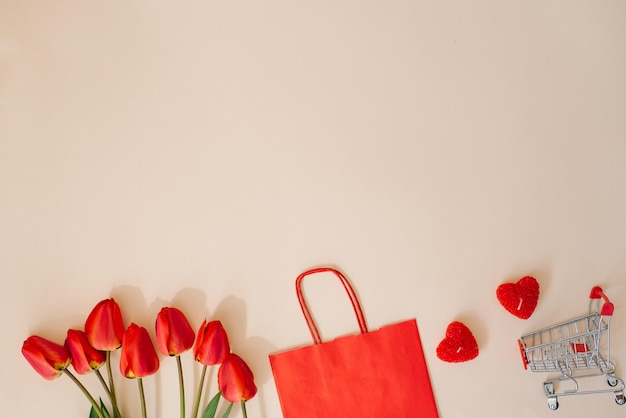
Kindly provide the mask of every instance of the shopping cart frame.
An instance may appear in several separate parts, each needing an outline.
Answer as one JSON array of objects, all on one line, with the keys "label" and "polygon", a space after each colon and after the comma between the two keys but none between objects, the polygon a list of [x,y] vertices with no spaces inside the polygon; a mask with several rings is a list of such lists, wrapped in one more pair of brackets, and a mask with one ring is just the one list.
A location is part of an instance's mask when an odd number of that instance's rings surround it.
[{"label": "shopping cart frame", "polygon": [[[594,286],[590,293],[588,314],[523,335],[518,342],[525,369],[529,369],[534,372],[547,372],[560,373],[560,377],[544,381],[543,386],[550,410],[555,410],[559,407],[558,396],[565,396],[604,393],[613,392],[617,405],[623,405],[626,401],[624,395],[624,381],[615,375],[616,367],[610,356],[610,325],[614,310],[614,306],[599,286]],[[590,382],[603,379],[608,387],[583,389],[580,384]]]}]

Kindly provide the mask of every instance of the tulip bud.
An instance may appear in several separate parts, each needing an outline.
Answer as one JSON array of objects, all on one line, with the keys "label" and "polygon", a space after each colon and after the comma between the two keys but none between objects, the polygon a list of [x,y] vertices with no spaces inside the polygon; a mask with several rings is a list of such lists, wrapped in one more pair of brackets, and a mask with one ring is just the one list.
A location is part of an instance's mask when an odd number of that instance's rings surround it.
[{"label": "tulip bud", "polygon": [[115,350],[121,346],[124,329],[124,325],[120,309],[118,305],[113,298],[100,301],[93,309],[89,315],[85,323],[85,334],[92,347],[99,350],[110,351]]},{"label": "tulip bud", "polygon": [[176,356],[191,348],[194,343],[195,334],[188,321],[182,312],[175,308],[163,307],[157,316],[156,323],[156,337],[158,349],[163,355]]},{"label": "tulip bud", "polygon": [[78,374],[85,374],[101,367],[106,362],[106,353],[103,351],[97,350],[92,347],[83,331],[71,329],[67,331],[67,337],[65,341],[65,346],[71,356],[71,363]]},{"label": "tulip bud", "polygon": [[215,365],[221,363],[227,357],[230,352],[230,347],[227,335],[220,321],[213,321],[207,322],[205,319],[199,329],[194,347],[194,359],[204,365]]},{"label": "tulip bud", "polygon": [[131,323],[124,333],[122,340],[122,346],[120,358],[120,370],[123,375],[128,378],[140,378],[151,375],[157,372],[160,365],[159,360],[151,339],[146,329],[135,324]]},{"label": "tulip bud", "polygon": [[52,380],[59,377],[64,369],[68,367],[71,361],[70,355],[67,349],[63,346],[38,336],[30,336],[23,342],[22,353],[26,359],[31,365],[41,376],[47,380]]},{"label": "tulip bud", "polygon": [[237,402],[246,401],[254,397],[257,392],[257,388],[254,382],[254,377],[252,372],[244,360],[235,354],[231,353],[222,363],[218,371],[218,386],[224,398],[231,402]]}]

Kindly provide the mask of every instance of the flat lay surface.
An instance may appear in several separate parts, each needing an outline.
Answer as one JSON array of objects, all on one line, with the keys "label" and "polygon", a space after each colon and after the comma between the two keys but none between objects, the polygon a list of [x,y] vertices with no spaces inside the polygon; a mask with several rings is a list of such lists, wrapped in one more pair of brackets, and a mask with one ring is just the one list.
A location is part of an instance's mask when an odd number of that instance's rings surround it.
[{"label": "flat lay surface", "polygon": [[[280,418],[281,410],[268,355],[313,343],[296,296],[295,278],[310,267],[331,266],[340,269],[355,287],[370,330],[415,318],[440,417],[501,417],[616,416],[626,412],[609,394],[562,397],[558,411],[549,411],[542,384],[549,375],[525,370],[517,341],[522,335],[587,313],[590,289],[599,284],[615,306],[611,324],[611,352],[619,378],[626,376],[626,82],[626,2],[562,1],[501,2],[369,1],[111,1],[105,2],[0,0],[0,313],[2,320],[0,399],[5,416],[88,417],[89,405],[67,377],[47,382],[32,369],[19,351],[28,335],[38,335],[62,343],[69,328],[81,327],[96,302],[113,296],[127,320],[143,325],[154,336],[154,318],[164,305],[183,310],[196,331],[204,319],[220,319],[235,350],[251,367],[259,393],[246,405],[249,418]],[[304,288],[323,341],[359,331],[344,289],[335,280],[307,280]],[[149,418],[177,417],[176,363],[162,357],[158,377],[144,379]],[[436,351],[453,322],[465,324],[477,342],[478,355],[445,354],[462,362],[441,361]],[[520,306],[515,316],[517,290],[505,286],[505,308],[498,298],[498,287],[532,275],[540,286],[536,307]],[[139,416],[134,382],[120,380],[127,416]],[[187,377],[198,380],[201,368],[182,355]],[[96,390],[99,382],[85,375],[85,385]],[[534,287],[520,292],[533,304]]]}]

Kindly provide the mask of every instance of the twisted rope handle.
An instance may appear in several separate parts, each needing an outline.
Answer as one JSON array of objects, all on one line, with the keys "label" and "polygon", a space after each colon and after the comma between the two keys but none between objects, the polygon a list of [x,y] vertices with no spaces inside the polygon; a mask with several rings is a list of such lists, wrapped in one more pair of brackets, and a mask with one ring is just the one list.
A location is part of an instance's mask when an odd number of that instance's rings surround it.
[{"label": "twisted rope handle", "polygon": [[300,274],[296,280],[296,291],[300,306],[315,344],[321,344],[322,342],[319,331],[306,301],[302,288],[302,282],[305,277],[318,273],[329,272],[334,274],[341,282],[351,302],[359,327],[361,333],[368,333],[367,325],[357,296],[349,282],[342,273],[335,269],[328,267],[321,267],[308,270]]}]

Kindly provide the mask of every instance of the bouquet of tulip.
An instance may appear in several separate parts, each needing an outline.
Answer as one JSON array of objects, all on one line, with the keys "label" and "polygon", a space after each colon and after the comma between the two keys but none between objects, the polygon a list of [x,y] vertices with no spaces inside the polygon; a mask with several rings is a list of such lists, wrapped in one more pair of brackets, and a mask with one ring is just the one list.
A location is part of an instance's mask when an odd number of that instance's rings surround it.
[{"label": "bouquet of tulip", "polygon": [[[137,381],[143,418],[147,418],[145,398],[142,379],[158,372],[160,360],[147,329],[134,323],[125,328],[120,308],[114,298],[101,300],[93,309],[85,321],[84,330],[69,329],[63,346],[36,335],[29,336],[23,343],[22,354],[35,370],[47,380],[53,380],[65,374],[76,384],[91,403],[90,418],[124,418],[118,405],[111,363],[111,353],[120,348],[119,367],[122,376]],[[196,335],[182,311],[173,307],[165,307],[157,314],[155,329],[158,350],[162,355],[176,358],[178,368],[180,401],[180,418],[185,418],[185,403],[183,369],[180,355],[193,347],[194,360],[203,366],[191,418],[197,418],[199,410],[206,373],[208,366],[219,366],[217,377],[219,389],[203,409],[202,418],[211,418],[215,417],[221,397],[230,403],[221,418],[226,418],[230,413],[234,403],[240,403],[244,418],[247,418],[246,404],[257,392],[252,371],[241,357],[231,352],[227,334],[220,321],[203,321]],[[69,369],[70,363],[78,374],[82,375],[93,372],[100,382],[112,408],[112,416],[102,400],[98,403],[87,389]],[[108,376],[106,381],[100,370],[104,365]]]}]

